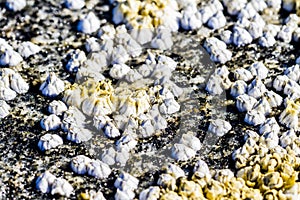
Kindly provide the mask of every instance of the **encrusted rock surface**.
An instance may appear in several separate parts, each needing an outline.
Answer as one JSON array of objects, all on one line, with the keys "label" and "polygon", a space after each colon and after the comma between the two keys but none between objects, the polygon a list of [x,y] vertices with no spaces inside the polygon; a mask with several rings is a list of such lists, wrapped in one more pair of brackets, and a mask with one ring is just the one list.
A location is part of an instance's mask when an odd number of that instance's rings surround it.
[{"label": "encrusted rock surface", "polygon": [[120,0],[102,1],[90,0],[71,1],[47,0],[43,1],[23,0],[5,0],[0,3],[0,158],[0,199],[187,199],[191,198],[200,199],[300,199],[300,182],[298,178],[300,162],[299,116],[300,110],[299,27],[299,1],[280,0],[276,1],[244,0],[206,0],[126,1]]}]

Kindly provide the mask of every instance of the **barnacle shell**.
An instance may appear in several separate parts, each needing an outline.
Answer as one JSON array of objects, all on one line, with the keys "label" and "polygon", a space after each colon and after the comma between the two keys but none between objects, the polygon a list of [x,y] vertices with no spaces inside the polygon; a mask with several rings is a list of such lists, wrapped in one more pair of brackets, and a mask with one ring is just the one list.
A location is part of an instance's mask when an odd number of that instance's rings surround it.
[{"label": "barnacle shell", "polygon": [[51,102],[48,107],[48,112],[52,114],[59,115],[60,115],[68,109],[65,103],[61,101],[59,101],[55,100]]},{"label": "barnacle shell", "polygon": [[175,190],[176,188],[176,181],[175,177],[171,176],[173,175],[167,174],[161,174],[159,177],[159,178],[157,182],[158,185],[168,189],[171,190]]},{"label": "barnacle shell", "polygon": [[106,178],[110,175],[111,171],[110,167],[105,163],[104,163],[99,160],[90,160],[92,161],[87,164],[87,172],[90,176],[94,176],[94,177],[102,179],[102,178]]},{"label": "barnacle shell", "polygon": [[37,45],[31,42],[28,41],[26,42],[21,43],[21,44],[18,49],[18,51],[24,58],[28,58],[28,57],[37,53],[42,49]]},{"label": "barnacle shell", "polygon": [[77,26],[78,31],[80,31],[84,33],[90,34],[96,31],[97,31],[100,26],[100,22],[99,20],[93,12],[89,12],[84,18],[80,20]]},{"label": "barnacle shell", "polygon": [[283,185],[283,179],[281,177],[279,172],[268,172],[262,177],[261,186],[260,184],[260,189],[264,191],[272,189],[280,189]]},{"label": "barnacle shell", "polygon": [[36,181],[36,188],[39,190],[43,193],[49,193],[51,190],[52,185],[54,182],[56,178],[55,176],[48,171],[46,171],[38,177]]},{"label": "barnacle shell", "polygon": [[119,176],[114,183],[114,186],[119,189],[123,191],[129,190],[133,190],[137,189],[139,182],[139,180],[135,177],[126,172],[122,172]]},{"label": "barnacle shell", "polygon": [[43,119],[42,119],[40,123],[42,128],[46,130],[46,131],[50,130],[54,130],[58,129],[61,125],[61,121],[59,117],[54,114],[50,114],[52,115],[47,116]]},{"label": "barnacle shell", "polygon": [[60,178],[56,178],[53,183],[52,185],[51,192],[52,195],[56,194],[60,194],[58,195],[69,197],[73,191],[74,190],[72,186],[69,182],[64,179]]},{"label": "barnacle shell", "polygon": [[73,158],[72,159],[70,164],[71,168],[75,173],[80,174],[86,174],[88,169],[87,170],[88,165],[91,161],[91,159],[83,155],[79,155]]},{"label": "barnacle shell", "polygon": [[9,110],[10,112],[11,108],[4,100],[0,100],[0,118],[5,118],[8,114],[9,116]]},{"label": "barnacle shell", "polygon": [[184,178],[180,178],[179,183],[178,190],[178,194],[184,197],[196,199],[197,198],[204,198],[203,194],[202,189],[199,184],[198,184],[193,181],[189,181]]},{"label": "barnacle shell", "polygon": [[217,119],[212,121],[211,120],[210,126],[209,124],[208,131],[209,131],[215,134],[220,137],[224,135],[232,128],[229,122],[226,121],[221,119]]},{"label": "barnacle shell", "polygon": [[211,182],[205,186],[204,191],[206,195],[207,198],[210,199],[217,199],[218,197],[225,196],[227,193],[226,188],[224,184],[214,180],[211,180]]},{"label": "barnacle shell", "polygon": [[10,10],[14,11],[14,12],[22,10],[26,5],[26,0],[6,0],[6,7]]},{"label": "barnacle shell", "polygon": [[54,97],[58,95],[62,92],[64,91],[64,86],[65,88],[64,82],[58,78],[55,74],[56,73],[50,73],[45,82],[43,82],[39,89],[41,90],[43,95],[50,97]]},{"label": "barnacle shell", "polygon": [[150,187],[142,191],[139,195],[139,200],[157,200],[159,198],[160,194],[160,188],[157,186],[150,186]]},{"label": "barnacle shell", "polygon": [[63,140],[62,139],[59,135],[55,134],[47,134],[43,135],[40,139],[38,143],[38,147],[39,147],[41,151],[43,151],[51,149],[63,144]]}]

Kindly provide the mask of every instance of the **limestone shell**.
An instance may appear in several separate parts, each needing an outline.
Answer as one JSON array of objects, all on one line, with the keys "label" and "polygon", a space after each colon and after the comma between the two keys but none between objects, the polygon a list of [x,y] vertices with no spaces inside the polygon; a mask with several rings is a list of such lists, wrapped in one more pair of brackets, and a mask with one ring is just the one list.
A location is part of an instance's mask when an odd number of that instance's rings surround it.
[{"label": "limestone shell", "polygon": [[44,151],[54,148],[63,144],[63,140],[62,139],[59,135],[55,134],[46,134],[44,135],[40,138],[40,139],[38,143],[38,146],[41,151]]}]

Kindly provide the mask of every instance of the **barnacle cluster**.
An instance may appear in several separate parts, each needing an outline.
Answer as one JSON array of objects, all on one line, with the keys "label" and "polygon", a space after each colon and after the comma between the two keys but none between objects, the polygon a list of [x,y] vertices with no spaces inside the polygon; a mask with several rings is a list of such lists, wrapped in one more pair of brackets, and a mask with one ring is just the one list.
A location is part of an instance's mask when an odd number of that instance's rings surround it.
[{"label": "barnacle cluster", "polygon": [[159,0],[155,1],[149,0],[144,1],[132,0],[125,1],[117,0],[118,4],[114,9],[113,14],[113,21],[117,24],[124,22],[130,27],[137,29],[151,29],[158,26],[162,24],[166,24],[166,18],[175,17],[180,13],[177,12],[178,8],[177,2],[174,0]]}]

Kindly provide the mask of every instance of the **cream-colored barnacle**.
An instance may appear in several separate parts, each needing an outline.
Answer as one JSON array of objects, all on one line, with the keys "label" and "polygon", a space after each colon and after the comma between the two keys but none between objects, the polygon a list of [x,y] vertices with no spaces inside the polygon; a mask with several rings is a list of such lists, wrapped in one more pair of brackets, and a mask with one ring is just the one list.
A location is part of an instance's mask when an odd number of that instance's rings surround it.
[{"label": "cream-colored barnacle", "polygon": [[235,159],[235,168],[238,169],[245,167],[247,163],[247,158],[242,155],[237,155]]},{"label": "cream-colored barnacle", "polygon": [[219,197],[225,196],[227,193],[226,189],[224,184],[214,180],[211,180],[211,183],[206,185],[204,190],[205,196],[209,199],[217,199]]},{"label": "cream-colored barnacle", "polygon": [[188,197],[188,199],[202,198],[202,199],[204,198],[203,194],[202,189],[199,184],[198,184],[193,181],[189,181],[185,178],[183,177],[179,179],[178,194],[182,196]]},{"label": "cream-colored barnacle", "polygon": [[81,94],[82,94],[82,92],[78,85],[75,83],[72,85],[70,85],[65,89],[64,94],[62,99],[66,104],[70,106],[71,105],[76,107],[79,108],[81,107],[82,100],[84,99]]},{"label": "cream-colored barnacle", "polygon": [[263,198],[261,193],[259,189],[247,188],[246,186],[245,188],[241,190],[241,198],[239,199],[249,199],[262,200]]},{"label": "cream-colored barnacle", "polygon": [[158,181],[157,182],[158,185],[163,187],[167,189],[168,190],[172,190],[173,192],[176,188],[176,180],[172,175],[168,174],[161,174],[159,177]]},{"label": "cream-colored barnacle", "polygon": [[241,192],[246,185],[245,186],[245,182],[244,179],[240,178],[235,178],[235,177],[231,179],[230,180],[230,181],[225,183],[225,185],[230,191],[230,195],[231,199],[236,199],[236,200],[240,199],[241,195]]},{"label": "cream-colored barnacle", "polygon": [[255,154],[251,155],[248,159],[248,164],[246,165],[251,166],[253,166],[257,164],[260,164],[261,160],[261,157],[259,155]]},{"label": "cream-colored barnacle", "polygon": [[286,163],[282,163],[280,167],[280,174],[284,182],[284,188],[286,189],[290,188],[294,185],[296,181],[298,176],[298,172],[296,172],[290,164]]},{"label": "cream-colored barnacle", "polygon": [[244,168],[243,168],[238,171],[236,176],[245,180],[245,184],[250,187],[255,187],[256,184],[258,184],[258,181],[261,177],[260,168],[261,167],[257,164],[252,167],[253,166],[248,166]]},{"label": "cream-colored barnacle", "polygon": [[270,190],[269,190],[265,192],[264,191],[263,197],[264,199],[269,200],[277,200],[281,199],[279,197],[278,191],[274,189]]},{"label": "cream-colored barnacle", "polygon": [[281,177],[279,172],[268,172],[261,178],[260,185],[260,189],[263,191],[267,191],[271,189],[278,189],[282,188],[283,184],[283,179]]},{"label": "cream-colored barnacle", "polygon": [[281,162],[281,158],[279,154],[278,153],[274,153],[271,155],[272,154],[267,154],[266,156],[261,159],[261,164],[262,170],[266,171],[267,172],[273,172],[277,170],[280,166],[282,161]]},{"label": "cream-colored barnacle", "polygon": [[181,198],[177,193],[172,191],[169,191],[163,194],[162,195],[160,198],[160,200],[171,200],[169,199],[176,200],[182,200],[182,196]]},{"label": "cream-colored barnacle", "polygon": [[222,170],[218,170],[215,175],[215,179],[220,182],[225,184],[225,183],[230,181],[234,176],[233,172],[229,169],[220,169]]}]

